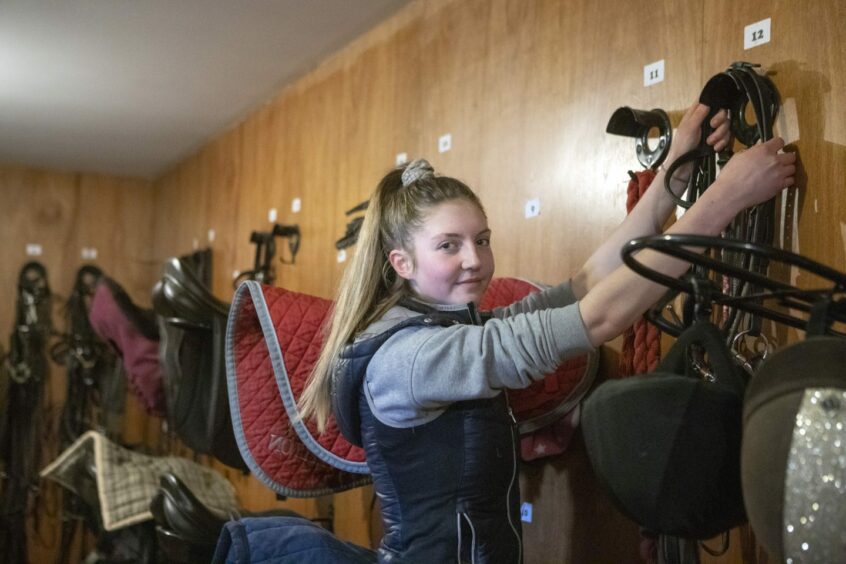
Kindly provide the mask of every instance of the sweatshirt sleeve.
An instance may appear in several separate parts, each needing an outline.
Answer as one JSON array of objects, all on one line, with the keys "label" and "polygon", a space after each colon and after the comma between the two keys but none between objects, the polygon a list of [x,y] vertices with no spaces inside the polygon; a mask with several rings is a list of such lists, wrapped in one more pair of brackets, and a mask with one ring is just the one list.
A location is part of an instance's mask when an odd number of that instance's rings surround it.
[{"label": "sweatshirt sleeve", "polygon": [[453,401],[493,397],[506,388],[523,388],[552,372],[566,359],[592,350],[578,307],[578,302],[564,307],[554,307],[492,319],[482,326],[458,325],[447,327],[411,327],[400,331],[389,339],[374,356],[367,371],[365,393],[375,416],[385,424],[406,428],[433,420]]},{"label": "sweatshirt sleeve", "polygon": [[541,292],[532,293],[522,299],[508,306],[500,308],[496,308],[491,312],[494,318],[503,318],[522,313],[551,308],[559,308],[567,306],[576,302],[576,298],[572,291],[570,281],[558,285],[544,288]]}]

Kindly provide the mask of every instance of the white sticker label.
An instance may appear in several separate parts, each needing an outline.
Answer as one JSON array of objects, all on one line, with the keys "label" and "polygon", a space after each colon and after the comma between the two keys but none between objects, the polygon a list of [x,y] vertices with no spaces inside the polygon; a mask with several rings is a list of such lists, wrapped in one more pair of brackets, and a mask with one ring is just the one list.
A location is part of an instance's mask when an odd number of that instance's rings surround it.
[{"label": "white sticker label", "polygon": [[525,214],[525,218],[530,218],[538,216],[540,213],[540,203],[539,199],[529,199],[525,204],[524,212]]},{"label": "white sticker label", "polygon": [[98,255],[97,249],[92,247],[83,247],[81,250],[81,258],[84,260],[96,260]]},{"label": "white sticker label", "polygon": [[291,205],[291,209],[293,213],[297,213],[300,212],[302,204],[300,198],[294,198]]},{"label": "white sticker label", "polygon": [[347,250],[343,249],[338,251],[337,256],[337,261],[338,263],[342,263],[346,261],[347,257],[346,251]]},{"label": "white sticker label", "polygon": [[277,209],[275,208],[270,208],[268,212],[268,221],[272,223],[276,222],[277,218]]},{"label": "white sticker label", "polygon": [[663,59],[646,65],[643,67],[644,86],[650,86],[662,82],[664,79],[664,65],[665,61]]},{"label": "white sticker label", "polygon": [[771,38],[771,17],[748,25],[744,27],[744,49],[750,49],[770,42]]},{"label": "white sticker label", "polygon": [[233,280],[237,279],[240,275],[241,274],[239,270],[234,270],[232,273],[232,278]]},{"label": "white sticker label", "polygon": [[214,229],[209,229],[207,234],[208,242],[210,243],[214,242],[214,241],[216,237],[216,233]]},{"label": "white sticker label", "polygon": [[198,238],[193,238],[192,245],[193,250],[198,250],[199,248],[199,242]]},{"label": "white sticker label", "polygon": [[521,504],[521,522],[531,523],[533,515],[533,507],[531,503],[525,502]]},{"label": "white sticker label", "polygon": [[396,154],[395,161],[395,165],[398,166],[405,164],[408,162],[408,157],[407,153],[403,152],[401,153]]},{"label": "white sticker label", "polygon": [[26,252],[27,256],[41,256],[43,251],[42,246],[38,244],[31,243],[26,245]]},{"label": "white sticker label", "polygon": [[451,150],[451,134],[447,133],[439,137],[438,143],[438,147],[439,153],[443,153],[447,152]]}]

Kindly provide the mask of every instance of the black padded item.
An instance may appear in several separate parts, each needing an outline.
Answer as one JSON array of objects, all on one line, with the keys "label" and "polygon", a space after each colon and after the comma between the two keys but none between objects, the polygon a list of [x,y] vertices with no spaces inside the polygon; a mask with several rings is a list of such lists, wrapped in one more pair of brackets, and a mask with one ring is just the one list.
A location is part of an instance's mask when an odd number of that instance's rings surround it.
[{"label": "black padded item", "polygon": [[199,452],[211,454],[225,464],[238,469],[247,470],[237,446],[231,422],[226,384],[224,345],[229,305],[217,299],[196,277],[188,266],[180,259],[173,258],[165,264],[163,277],[153,290],[153,307],[162,319],[160,351],[169,427],[186,445]]},{"label": "black padded item", "polygon": [[[217,515],[206,507],[176,475],[166,471],[160,478],[159,490],[152,500],[150,506],[156,526],[156,535],[161,554],[170,562],[189,563],[211,561],[220,532],[224,525],[229,519]],[[245,513],[245,516],[299,516],[294,512],[280,508],[267,513]],[[242,515],[233,515],[229,518],[240,518]]]},{"label": "black padded item", "polygon": [[[707,321],[698,321],[682,334],[654,373],[604,383],[586,400],[582,416],[582,428],[589,456],[599,479],[621,510],[638,523],[653,532],[689,538],[706,539],[745,521],[740,482],[739,454],[741,437],[741,413],[744,382],[730,358],[719,330]],[[689,351],[695,344],[705,348],[716,381],[710,382],[696,376],[688,358]]]}]

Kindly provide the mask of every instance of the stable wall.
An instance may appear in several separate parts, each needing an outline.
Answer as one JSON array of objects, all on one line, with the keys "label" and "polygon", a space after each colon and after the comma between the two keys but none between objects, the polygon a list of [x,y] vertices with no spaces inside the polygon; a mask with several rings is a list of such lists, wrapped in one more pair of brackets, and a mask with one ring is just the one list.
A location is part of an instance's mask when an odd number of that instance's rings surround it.
[{"label": "stable wall", "polygon": [[[803,169],[792,248],[843,270],[845,263],[840,223],[845,214],[836,192],[842,174],[844,137],[842,67],[844,8],[834,0],[814,2],[630,1],[418,1],[335,56],[156,183],[157,258],[189,251],[195,240],[205,246],[209,229],[215,230],[216,294],[231,297],[231,272],[251,267],[253,248],[247,241],[251,230],[268,228],[267,210],[277,207],[281,223],[299,223],[304,237],[296,265],[278,265],[277,285],[330,298],[342,271],[333,246],[348,220],[342,212],[365,199],[399,152],[428,158],[439,172],[459,177],[475,188],[487,206],[499,274],[553,282],[568,278],[625,214],[626,170],[638,168],[632,141],[603,133],[608,119],[616,107],[663,108],[677,121],[708,78],[736,60],[750,60],[770,69],[785,101],[791,99]],[[636,537],[597,490],[578,444],[574,451],[549,463],[527,465],[523,477],[523,496],[535,504],[534,523],[525,525],[527,562],[636,560]],[[363,490],[335,496],[336,527],[341,536],[366,543],[369,493]],[[773,42],[744,52],[743,26],[771,16]],[[238,482],[244,503],[259,508],[275,503],[269,491],[251,478]],[[664,58],[666,81],[644,88],[643,65]],[[523,204],[530,198],[540,198],[541,215],[528,221],[523,216]],[[438,137],[451,132],[452,150],[438,154]],[[614,370],[614,347],[604,350],[606,371]],[[742,561],[736,541],[731,553],[719,561]],[[292,198],[302,199],[302,212],[290,212]]]},{"label": "stable wall", "polygon": [[[333,244],[349,219],[342,213],[366,198],[400,152],[428,158],[439,172],[461,178],[475,188],[487,206],[500,276],[519,276],[552,283],[567,278],[625,215],[626,170],[638,168],[633,141],[604,134],[606,122],[616,107],[663,108],[677,121],[710,77],[738,59],[756,62],[769,69],[790,111],[803,170],[789,247],[842,270],[846,267],[843,238],[844,199],[837,196],[844,169],[844,39],[845,7],[836,0],[803,1],[650,0],[419,0],[371,31],[155,182],[154,258],[158,261],[209,244],[209,229],[214,230],[215,294],[230,299],[232,272],[251,268],[254,249],[247,241],[252,230],[269,228],[268,209],[279,209],[278,222],[300,224],[302,246],[295,265],[277,264],[277,285],[330,298],[344,266],[337,262]],[[599,493],[579,444],[571,452],[546,464],[528,464],[522,478],[524,499],[535,503],[534,523],[525,525],[526,562],[637,562],[637,533]],[[337,534],[364,544],[369,540],[370,490],[360,489],[333,498]],[[247,508],[258,509],[279,505],[271,492],[254,479],[229,474]],[[748,51],[743,50],[743,26],[771,17],[773,42]],[[643,65],[665,59],[666,81],[644,88]],[[522,216],[525,201],[538,197],[542,215],[528,221]],[[326,510],[306,499],[288,504],[312,516]],[[746,562],[735,541],[730,555],[705,561]],[[614,371],[615,347],[603,349],[605,373]],[[452,150],[438,154],[438,137],[452,133]],[[290,212],[293,198],[303,201],[300,213]],[[783,345],[796,333],[779,331]]]}]

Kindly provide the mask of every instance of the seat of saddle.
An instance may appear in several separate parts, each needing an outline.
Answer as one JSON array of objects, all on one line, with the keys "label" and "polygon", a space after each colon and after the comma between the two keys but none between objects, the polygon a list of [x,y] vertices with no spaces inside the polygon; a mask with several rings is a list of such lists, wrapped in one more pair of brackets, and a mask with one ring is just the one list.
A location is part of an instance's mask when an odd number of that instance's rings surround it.
[{"label": "seat of saddle", "polygon": [[[278,494],[293,497],[312,497],[345,490],[369,483],[369,472],[363,450],[345,440],[331,415],[324,433],[318,433],[314,422],[300,420],[296,405],[321,350],[324,324],[328,322],[332,301],[247,280],[237,289],[230,311],[226,339],[227,384],[234,431],[243,458],[256,477]],[[568,360],[554,373],[526,389],[508,391],[521,432],[530,433],[563,417],[576,406],[591,385],[596,368],[596,357],[592,354]],[[542,288],[528,281],[512,278],[493,279],[481,303],[482,309],[491,309],[512,303]]]}]

